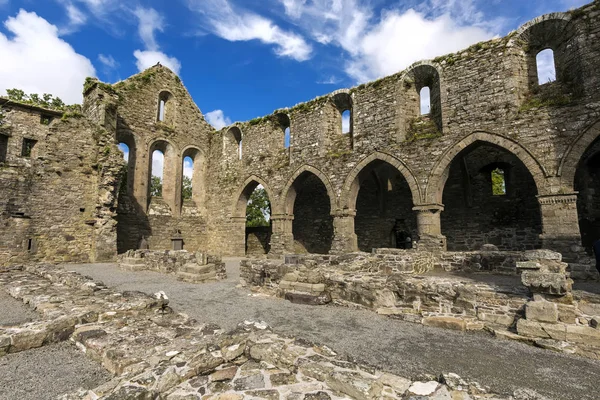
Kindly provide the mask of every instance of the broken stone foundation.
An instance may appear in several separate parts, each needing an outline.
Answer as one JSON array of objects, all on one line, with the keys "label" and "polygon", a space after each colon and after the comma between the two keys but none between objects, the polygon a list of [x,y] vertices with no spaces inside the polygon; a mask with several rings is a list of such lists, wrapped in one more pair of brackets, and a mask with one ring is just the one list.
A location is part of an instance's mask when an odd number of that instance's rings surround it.
[{"label": "broken stone foundation", "polygon": [[382,249],[371,253],[356,253],[339,256],[327,255],[299,255],[287,256],[284,262],[272,260],[244,260],[241,264],[242,283],[262,291],[299,303],[317,305],[332,302],[339,305],[364,307],[383,315],[425,325],[464,331],[486,330],[502,338],[519,340],[543,347],[600,359],[600,330],[598,326],[600,311],[600,295],[572,289],[572,281],[560,254],[545,250],[521,252],[465,253],[447,253],[437,254],[408,251]]},{"label": "broken stone foundation", "polygon": [[40,313],[40,321],[13,328],[0,328],[1,356],[65,340],[72,340],[89,357],[99,361],[115,378],[94,389],[61,396],[62,400],[188,399],[241,399],[248,398],[304,400],[349,398],[362,400],[379,399],[526,399],[518,393],[515,397],[498,396],[476,383],[467,381],[454,374],[445,374],[436,380],[414,381],[344,359],[327,347],[309,344],[305,341],[277,336],[264,323],[244,322],[233,331],[226,333],[217,326],[203,324],[171,310],[164,300],[137,292],[117,292],[90,278],[52,266],[38,265],[22,268],[15,268],[0,274],[0,283],[13,297],[20,299]]},{"label": "broken stone foundation", "polygon": [[118,257],[118,261],[120,268],[133,271],[149,270],[164,273],[171,273],[176,274],[178,279],[184,281],[194,283],[201,283],[226,279],[226,271],[225,266],[220,257],[199,252],[193,253],[184,250],[172,251],[131,250]]}]

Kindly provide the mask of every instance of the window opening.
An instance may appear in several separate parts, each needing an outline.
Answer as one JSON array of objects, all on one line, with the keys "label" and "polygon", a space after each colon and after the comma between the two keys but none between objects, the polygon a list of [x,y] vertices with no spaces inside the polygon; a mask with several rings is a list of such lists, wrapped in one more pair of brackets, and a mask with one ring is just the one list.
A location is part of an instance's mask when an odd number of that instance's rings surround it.
[{"label": "window opening", "polygon": [[182,192],[182,198],[185,202],[185,200],[191,200],[193,195],[193,180],[192,180],[194,172],[194,161],[190,156],[186,156],[183,161],[183,169]]},{"label": "window opening", "polygon": [[164,158],[164,154],[159,150],[155,150],[152,154],[152,167],[150,187],[150,197],[162,197],[163,181]]},{"label": "window opening", "polygon": [[159,111],[158,120],[159,122],[163,122],[164,121],[165,109],[165,100],[161,99],[159,103]]},{"label": "window opening", "polygon": [[536,57],[537,70],[538,80],[538,84],[541,85],[552,82],[556,81],[556,69],[555,64],[554,53],[552,49],[546,49],[539,52]]},{"label": "window opening", "polygon": [[495,168],[491,173],[492,189],[492,194],[495,196],[501,196],[506,195],[506,188],[505,171],[499,168]]},{"label": "window opening", "polygon": [[342,134],[347,134],[351,132],[351,111],[348,109],[342,112]]},{"label": "window opening", "polygon": [[431,92],[429,87],[427,86],[426,86],[421,89],[420,94],[420,114],[422,115],[426,115],[430,114],[431,110]]},{"label": "window opening", "polygon": [[127,144],[123,143],[119,143],[118,146],[119,150],[123,153],[123,157],[126,163],[128,163],[129,159],[129,151],[130,153],[129,147]]},{"label": "window opening", "polygon": [[239,160],[242,160],[243,151],[242,148],[242,144],[243,140],[241,138],[238,142],[238,156]]},{"label": "window opening", "polygon": [[286,149],[290,147],[291,141],[291,134],[290,127],[288,127],[285,129],[284,136],[284,145]]},{"label": "window opening", "polygon": [[0,134],[0,163],[2,163],[6,161],[8,149],[8,136]]},{"label": "window opening", "polygon": [[22,153],[22,157],[24,157],[28,158],[32,156],[33,149],[37,141],[32,139],[23,139]]},{"label": "window opening", "polygon": [[41,115],[40,122],[43,125],[50,125],[53,119],[53,117],[48,115]]}]

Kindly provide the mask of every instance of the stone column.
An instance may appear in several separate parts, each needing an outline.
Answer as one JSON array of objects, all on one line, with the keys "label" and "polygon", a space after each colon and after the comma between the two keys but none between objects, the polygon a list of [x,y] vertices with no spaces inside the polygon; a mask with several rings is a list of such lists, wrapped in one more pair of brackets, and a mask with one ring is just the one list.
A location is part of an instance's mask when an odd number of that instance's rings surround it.
[{"label": "stone column", "polygon": [[174,181],[173,206],[172,212],[173,217],[180,217],[182,208],[182,203],[183,201],[182,196],[183,174],[183,161],[180,155],[177,154],[174,167],[175,171]]},{"label": "stone column", "polygon": [[442,235],[441,230],[441,213],[444,209],[443,204],[423,204],[412,207],[417,213],[418,235],[417,250],[436,251],[446,251],[447,246],[445,236]]},{"label": "stone column", "polygon": [[356,210],[338,210],[331,214],[333,215],[334,236],[330,253],[333,254],[340,254],[354,252],[358,251],[357,238],[354,227],[354,221],[356,214]]},{"label": "stone column", "polygon": [[294,252],[294,242],[292,228],[294,216],[286,214],[271,214],[272,231],[270,243],[270,251],[267,258],[279,258],[286,254],[290,254]]},{"label": "stone column", "polygon": [[148,205],[150,171],[151,165],[150,165],[148,149],[146,148],[138,147],[136,142],[135,165],[135,170],[133,194],[136,201],[145,214],[147,213]]},{"label": "stone column", "polygon": [[229,251],[225,251],[225,254],[238,257],[244,257],[246,254],[246,216],[241,216],[239,217],[231,217],[230,222],[230,227],[228,237],[226,240],[230,243],[229,247]]},{"label": "stone column", "polygon": [[563,257],[566,261],[573,261],[577,259],[577,254],[582,253],[577,206],[577,193],[570,193],[566,194],[544,195],[537,195],[540,207],[542,222],[542,233],[540,236],[543,248],[553,250],[562,253]]}]

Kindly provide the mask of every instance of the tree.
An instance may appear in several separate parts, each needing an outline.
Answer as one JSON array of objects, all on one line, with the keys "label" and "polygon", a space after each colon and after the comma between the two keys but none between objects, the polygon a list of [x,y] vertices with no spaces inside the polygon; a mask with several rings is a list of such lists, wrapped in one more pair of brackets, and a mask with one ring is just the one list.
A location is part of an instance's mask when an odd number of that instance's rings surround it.
[{"label": "tree", "polygon": [[246,227],[260,227],[269,226],[269,222],[266,217],[270,215],[271,211],[270,204],[266,191],[262,188],[256,188],[251,195],[247,204],[246,217]]},{"label": "tree", "polygon": [[497,196],[501,196],[506,194],[506,189],[505,174],[504,170],[500,169],[501,168],[497,168],[491,172],[492,184],[492,191],[493,195]]},{"label": "tree", "polygon": [[160,177],[156,176],[152,176],[151,179],[150,192],[150,196],[153,197],[162,197],[162,181]]},{"label": "tree", "polygon": [[193,192],[192,187],[192,180],[188,176],[184,176],[183,179],[182,192],[182,196],[183,200],[191,200]]}]

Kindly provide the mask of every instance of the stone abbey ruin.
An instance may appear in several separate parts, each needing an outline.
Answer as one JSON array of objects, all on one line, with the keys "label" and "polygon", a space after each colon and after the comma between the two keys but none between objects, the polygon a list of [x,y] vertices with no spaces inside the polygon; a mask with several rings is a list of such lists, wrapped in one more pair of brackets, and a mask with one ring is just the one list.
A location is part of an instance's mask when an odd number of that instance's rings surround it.
[{"label": "stone abbey ruin", "polygon": [[[497,336],[596,359],[600,358],[600,295],[575,289],[573,283],[598,279],[591,246],[600,236],[600,6],[597,1],[572,12],[544,15],[504,37],[477,44],[457,53],[416,63],[403,72],[349,89],[345,89],[217,131],[207,123],[179,78],[161,64],[113,85],[90,79],[85,82],[82,114],[59,112],[0,98],[0,266],[59,263],[118,262],[125,268],[177,272],[182,279],[194,282],[222,278],[226,272],[220,256],[248,257],[241,264],[241,282],[257,290],[296,302],[353,304],[404,320],[465,331],[486,329]],[[257,186],[265,189],[271,206],[269,227],[246,228],[247,203]],[[553,52],[557,80],[539,83],[537,55],[548,48]],[[162,196],[151,196],[152,154],[158,149],[164,156]],[[193,159],[192,198],[182,196],[184,158]],[[421,113],[422,89],[430,90],[430,112]],[[353,398],[381,398],[381,392],[365,395],[341,391]],[[342,132],[342,114],[350,115],[349,132]],[[125,164],[118,144],[128,145],[129,159]],[[68,279],[48,267],[50,279]],[[116,375],[128,369],[112,365]],[[76,338],[87,347],[85,334]]]}]

